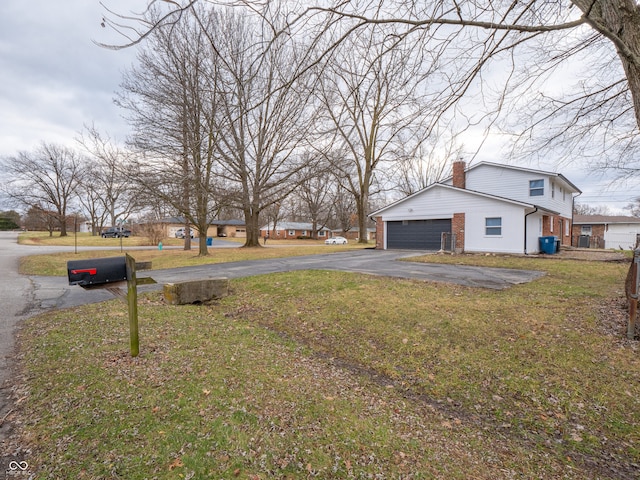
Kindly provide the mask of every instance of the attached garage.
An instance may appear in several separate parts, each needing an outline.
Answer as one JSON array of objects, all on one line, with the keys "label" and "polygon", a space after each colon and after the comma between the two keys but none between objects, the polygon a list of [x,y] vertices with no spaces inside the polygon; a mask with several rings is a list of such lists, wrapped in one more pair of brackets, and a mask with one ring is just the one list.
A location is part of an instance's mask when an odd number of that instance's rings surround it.
[{"label": "attached garage", "polygon": [[405,249],[438,250],[441,248],[441,236],[443,232],[451,233],[451,219],[434,219],[432,220],[414,220],[392,221],[387,221],[387,248],[392,249]]},{"label": "attached garage", "polygon": [[430,185],[369,215],[376,223],[376,249],[406,249],[438,251],[441,247],[442,234],[446,232],[450,244],[442,247],[445,251],[466,252],[487,252],[517,254],[539,253],[539,238],[544,235],[562,235],[564,241],[569,239],[568,229],[562,227],[572,223],[572,209],[574,196],[581,191],[561,175],[555,173],[483,162],[467,168],[464,161],[455,161],[451,178]]}]

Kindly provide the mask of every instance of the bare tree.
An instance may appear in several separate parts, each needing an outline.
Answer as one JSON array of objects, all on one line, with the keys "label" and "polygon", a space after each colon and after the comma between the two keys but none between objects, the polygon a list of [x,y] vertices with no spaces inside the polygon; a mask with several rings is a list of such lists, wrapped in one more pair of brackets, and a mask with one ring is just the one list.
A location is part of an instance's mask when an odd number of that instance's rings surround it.
[{"label": "bare tree", "polygon": [[60,236],[67,236],[67,227],[66,223],[68,211],[83,177],[83,159],[76,151],[64,146],[44,142],[32,152],[20,152],[15,156],[6,158],[2,163],[9,176],[9,182],[3,185],[4,192],[19,205],[47,213],[54,221],[60,231]]},{"label": "bare tree", "polygon": [[310,154],[305,154],[304,159],[306,166],[301,172],[301,177],[299,182],[299,186],[296,190],[295,194],[300,200],[306,220],[310,220],[312,225],[311,234],[312,238],[317,239],[319,231],[327,226],[334,212],[332,198],[332,193],[335,189],[335,179],[331,172],[331,165],[320,155],[313,156]]},{"label": "bare tree", "polygon": [[393,189],[404,196],[410,195],[434,183],[442,180],[446,174],[450,172],[451,161],[462,156],[463,145],[459,145],[450,125],[443,128],[436,126],[423,141],[418,144],[412,144],[411,142],[401,143],[399,148],[404,150],[404,154],[400,155],[398,161],[393,164],[391,171]]},{"label": "bare tree", "polygon": [[264,11],[262,15],[249,15],[229,10],[219,17],[220,23],[210,35],[211,44],[218,56],[224,60],[216,87],[222,105],[216,118],[219,140],[216,145],[220,160],[218,174],[227,183],[232,205],[243,210],[247,229],[245,246],[259,246],[260,213],[272,205],[280,203],[294,188],[305,163],[300,151],[313,129],[314,113],[309,100],[309,77],[299,74],[298,65],[306,59],[300,57],[304,50],[283,37],[274,37],[273,26],[264,19],[271,13]]},{"label": "bare tree", "polygon": [[[208,255],[206,237],[212,213],[216,209],[214,168],[218,160],[216,151],[220,133],[215,120],[218,107],[219,58],[211,53],[209,35],[217,29],[217,14],[202,10],[192,10],[176,28],[154,30],[139,58],[140,64],[126,75],[122,85],[123,91],[118,100],[119,104],[128,110],[134,131],[131,144],[141,152],[132,177],[140,189],[158,201],[169,205],[186,219],[186,229],[194,225],[200,234],[199,255]],[[185,249],[190,249],[190,236],[185,234]],[[151,18],[157,18],[158,13],[153,13]]]},{"label": "bare tree", "polygon": [[574,213],[580,215],[610,215],[611,213],[610,209],[606,206],[593,206],[586,204],[574,203]]},{"label": "bare tree", "polygon": [[345,234],[353,229],[358,223],[357,210],[354,196],[348,191],[339,185],[338,185],[333,196],[333,201],[335,220],[336,225],[340,228],[343,234]]},{"label": "bare tree", "polygon": [[625,208],[625,210],[629,210],[629,211],[631,215],[636,217],[640,217],[640,197],[636,197],[633,202],[629,203]]},{"label": "bare tree", "polygon": [[[527,142],[539,133],[543,135],[536,147],[527,150],[527,155],[541,151],[541,145],[554,153],[561,144],[564,158],[588,155],[595,157],[604,153],[600,166],[615,169],[623,176],[637,175],[640,170],[638,163],[638,129],[640,118],[640,8],[635,0],[531,0],[523,2],[500,0],[488,2],[473,0],[436,0],[428,2],[381,0],[377,2],[345,2],[306,4],[299,15],[288,23],[283,31],[291,35],[310,35],[310,28],[321,27],[321,36],[330,37],[329,46],[309,56],[311,64],[329,53],[355,32],[373,25],[383,28],[405,27],[403,33],[392,33],[413,42],[417,35],[429,32],[437,42],[432,44],[437,51],[447,50],[457,59],[450,61],[448,83],[438,86],[449,101],[441,104],[445,110],[451,108],[480,82],[486,84],[483,74],[495,73],[494,65],[506,73],[501,80],[523,88],[511,90],[509,86],[498,96],[496,108],[515,106],[505,110],[510,114],[524,106],[529,122],[519,133],[523,142]],[[562,67],[577,55],[581,55],[589,76],[550,96],[546,91],[537,98],[530,95],[540,89],[530,87],[537,81],[544,81],[552,70]],[[140,41],[158,25],[179,21],[181,15],[198,0],[166,2],[166,14],[157,24],[130,22],[123,28],[124,18],[108,14],[111,27],[123,32],[135,25],[125,43],[132,44]],[[533,41],[538,54],[519,57],[515,51]],[[524,77],[513,75],[516,64],[525,66]],[[528,91],[526,103],[519,103],[519,92]],[[233,4],[252,8],[253,2],[241,0]],[[200,2],[219,3],[223,0],[200,0]],[[605,141],[608,148],[599,147]]]},{"label": "bare tree", "polygon": [[421,80],[428,75],[432,65],[424,61],[419,52],[413,54],[394,37],[374,27],[354,33],[341,47],[327,63],[319,84],[317,94],[327,113],[326,123],[330,125],[334,135],[331,148],[342,151],[332,166],[339,171],[342,185],[354,195],[357,211],[360,242],[366,242],[366,225],[371,189],[376,180],[375,173],[386,164],[387,169],[393,163],[403,158],[408,148],[417,149],[428,134],[424,124],[432,102],[421,89]]},{"label": "bare tree", "polygon": [[92,221],[92,233],[97,235],[108,220],[110,225],[116,225],[118,219],[125,220],[140,208],[140,201],[135,188],[131,188],[131,184],[127,176],[129,153],[108,136],[101,134],[95,126],[91,125],[86,127],[78,138],[78,142],[88,154],[90,164],[85,177],[79,189],[78,195],[84,211]]}]

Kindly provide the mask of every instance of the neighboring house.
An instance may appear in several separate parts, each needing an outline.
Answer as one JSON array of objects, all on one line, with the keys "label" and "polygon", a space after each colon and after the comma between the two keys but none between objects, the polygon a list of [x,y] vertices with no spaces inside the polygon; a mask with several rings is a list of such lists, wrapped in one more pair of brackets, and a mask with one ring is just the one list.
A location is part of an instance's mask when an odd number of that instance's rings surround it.
[{"label": "neighboring house", "polygon": [[412,195],[370,214],[376,222],[376,249],[411,249],[438,250],[442,248],[442,239],[452,243],[446,247],[456,251],[525,254],[540,253],[540,237],[554,236],[564,245],[571,245],[571,224],[574,195],[582,192],[561,174],[488,162],[482,162],[468,168],[462,160],[453,163],[453,175],[442,182],[433,184]]},{"label": "neighboring house", "polygon": [[246,238],[246,226],[245,222],[241,220],[230,219],[228,220],[211,220],[211,226],[216,228],[216,235],[220,237],[241,238]]},{"label": "neighboring house", "polygon": [[[207,230],[207,237],[222,236],[244,238],[246,237],[246,227],[244,221],[230,219],[232,220],[213,220],[211,221]],[[177,230],[185,227],[185,221],[184,217],[169,217],[157,222],[162,225],[165,237],[174,237]],[[192,225],[192,230],[194,230],[194,235],[198,236],[197,232]]]},{"label": "neighboring house", "polygon": [[[263,226],[260,230],[260,236],[264,238],[268,231],[270,239],[295,239],[301,237],[307,237],[311,238],[313,235],[313,226],[311,223],[291,222],[277,222],[274,229],[273,224]],[[327,228],[320,228],[317,233],[317,239],[325,239],[331,237],[331,231]]]},{"label": "neighboring house", "polygon": [[575,215],[573,220],[572,237],[572,245],[576,247],[591,248],[624,249],[636,249],[640,236],[640,218],[627,216],[583,215]]}]

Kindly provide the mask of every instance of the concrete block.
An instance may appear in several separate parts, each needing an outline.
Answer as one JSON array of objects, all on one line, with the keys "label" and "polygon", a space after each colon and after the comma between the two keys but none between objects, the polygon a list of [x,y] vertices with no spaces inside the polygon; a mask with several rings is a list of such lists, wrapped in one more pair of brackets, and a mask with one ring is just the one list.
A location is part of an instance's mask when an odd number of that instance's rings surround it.
[{"label": "concrete block", "polygon": [[172,305],[179,305],[201,303],[227,296],[229,293],[229,280],[226,278],[212,278],[165,284],[163,288],[164,297],[166,302]]}]

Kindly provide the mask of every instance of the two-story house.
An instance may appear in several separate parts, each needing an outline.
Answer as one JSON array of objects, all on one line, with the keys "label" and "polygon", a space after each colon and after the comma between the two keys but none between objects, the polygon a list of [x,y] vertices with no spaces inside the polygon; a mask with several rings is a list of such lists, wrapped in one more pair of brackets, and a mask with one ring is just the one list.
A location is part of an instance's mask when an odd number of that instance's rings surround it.
[{"label": "two-story house", "polygon": [[540,253],[540,237],[556,236],[562,245],[571,245],[571,225],[574,196],[582,192],[561,174],[488,162],[482,162],[467,168],[465,162],[459,161],[453,163],[453,175],[439,183],[435,183],[412,195],[370,214],[376,222],[376,249],[412,249],[441,250],[443,237],[452,242],[451,248],[459,252],[485,252],[523,254]]}]

